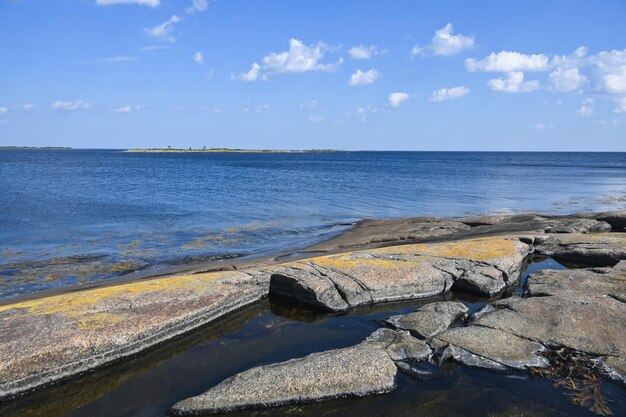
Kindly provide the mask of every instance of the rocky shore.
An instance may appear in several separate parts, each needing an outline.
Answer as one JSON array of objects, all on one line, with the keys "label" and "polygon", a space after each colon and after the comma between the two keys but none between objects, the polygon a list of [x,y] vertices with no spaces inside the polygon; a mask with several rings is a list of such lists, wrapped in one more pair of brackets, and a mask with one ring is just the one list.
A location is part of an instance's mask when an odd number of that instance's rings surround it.
[{"label": "rocky shore", "polygon": [[[453,291],[494,297],[494,301],[473,315],[459,302],[430,303],[407,315],[388,317],[385,326],[357,345],[247,370],[230,378],[201,395],[184,400],[173,407],[176,414],[214,413],[240,409],[385,393],[394,389],[397,371],[421,378],[426,370],[450,360],[469,366],[509,372],[527,372],[552,366],[550,352],[566,348],[595,362],[603,376],[626,384],[626,211],[557,217],[536,215],[475,217],[450,219],[430,218],[366,221],[341,236],[290,256],[287,261],[264,260],[256,265],[220,266],[221,271],[179,275],[52,294],[0,305],[0,398],[8,398],[127,357],[193,329],[269,295],[309,308],[338,314],[363,305],[424,298]],[[579,268],[560,271],[540,271],[529,276],[522,295],[496,299],[516,286],[528,259],[536,255],[576,264]]]}]

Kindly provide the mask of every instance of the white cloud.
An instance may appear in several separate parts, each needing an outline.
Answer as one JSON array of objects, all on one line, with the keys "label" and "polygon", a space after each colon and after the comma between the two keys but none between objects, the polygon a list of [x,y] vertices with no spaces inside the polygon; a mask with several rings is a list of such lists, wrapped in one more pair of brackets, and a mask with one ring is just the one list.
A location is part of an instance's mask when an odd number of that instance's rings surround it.
[{"label": "white cloud", "polygon": [[251,69],[247,72],[243,73],[238,76],[233,76],[230,78],[237,79],[248,82],[252,82],[257,80],[258,79],[261,68],[259,64],[255,63],[253,63]]},{"label": "white cloud", "polygon": [[384,51],[379,50],[377,46],[373,45],[369,46],[360,45],[352,47],[348,51],[351,58],[357,60],[363,60],[370,59],[372,56],[382,54]]},{"label": "white cloud", "polygon": [[524,73],[517,71],[507,73],[507,78],[498,78],[489,80],[487,84],[491,90],[499,92],[512,93],[530,92],[540,88],[540,82],[536,80],[528,81],[524,81]]},{"label": "white cloud", "polygon": [[203,63],[203,54],[200,52],[196,52],[193,56],[194,63],[195,62],[200,64]]},{"label": "white cloud", "polygon": [[140,110],[141,108],[142,107],[138,105],[136,106],[125,105],[127,106],[120,107],[113,110],[112,111],[112,112],[119,113],[128,113]]},{"label": "white cloud", "polygon": [[51,108],[53,110],[57,110],[72,111],[82,109],[87,109],[91,107],[89,104],[81,100],[74,101],[56,101],[52,103]]},{"label": "white cloud", "polygon": [[436,31],[434,37],[429,45],[423,46],[415,45],[411,51],[411,55],[414,56],[418,55],[425,56],[429,55],[448,56],[454,55],[459,53],[466,49],[470,49],[474,47],[475,41],[473,36],[466,36],[461,34],[455,35],[453,33],[453,26],[449,22],[446,26]]},{"label": "white cloud", "polygon": [[561,67],[558,67],[548,75],[552,86],[552,91],[563,92],[572,92],[578,90],[582,85],[588,81],[587,77],[581,74],[578,68],[573,68],[565,69]]},{"label": "white cloud", "polygon": [[260,105],[255,106],[255,110],[258,114],[259,113],[270,108],[271,107],[270,104],[266,104],[268,103]]},{"label": "white cloud", "polygon": [[142,51],[153,52],[161,50],[169,49],[170,47],[170,45],[151,45],[149,46],[145,46],[140,48]]},{"label": "white cloud", "polygon": [[132,4],[143,5],[151,7],[158,7],[160,4],[160,0],[96,0],[97,5],[105,6],[121,4]]},{"label": "white cloud", "polygon": [[622,97],[618,99],[615,107],[614,110],[615,113],[626,113],[626,97]]},{"label": "white cloud", "polygon": [[555,126],[551,124],[541,123],[537,123],[531,126],[534,127],[532,128],[539,130],[547,130],[554,129]]},{"label": "white cloud", "polygon": [[584,98],[582,102],[581,106],[577,112],[580,116],[584,116],[587,117],[592,115],[593,113],[594,107],[593,109],[594,99],[592,98]]},{"label": "white cloud", "polygon": [[401,103],[409,98],[409,94],[408,94],[404,92],[392,92],[388,97],[388,103],[390,107],[394,108],[398,108]]},{"label": "white cloud", "polygon": [[381,74],[377,70],[373,69],[364,72],[359,69],[357,69],[355,73],[352,74],[349,83],[350,86],[362,86],[369,85],[373,84],[376,80],[380,78]]},{"label": "white cloud", "polygon": [[185,13],[189,13],[187,14],[198,12],[203,12],[207,10],[208,9],[209,1],[207,0],[192,0],[192,5],[189,7],[185,9]]},{"label": "white cloud", "polygon": [[610,93],[626,93],[626,65],[621,65],[613,70],[611,73],[607,74],[602,77],[605,89]]},{"label": "white cloud", "polygon": [[8,112],[8,108],[6,107],[0,107],[0,114],[7,114]]},{"label": "white cloud", "polygon": [[12,110],[19,111],[28,112],[37,110],[35,105],[31,103],[21,105],[13,106]]},{"label": "white cloud", "polygon": [[320,116],[310,115],[309,117],[308,115],[308,120],[310,123],[314,123],[314,124],[323,122],[324,121],[324,117]]},{"label": "white cloud", "polygon": [[430,97],[430,101],[439,102],[453,99],[460,98],[466,95],[470,92],[470,88],[463,86],[458,86],[456,87],[448,88],[444,88],[434,91]]},{"label": "white cloud", "polygon": [[171,42],[175,42],[176,38],[171,35],[172,30],[174,24],[181,21],[182,19],[175,15],[172,15],[168,20],[161,24],[155,27],[151,28],[144,29],[147,34],[152,37],[156,39]]},{"label": "white cloud", "polygon": [[380,108],[369,105],[361,107],[359,107],[356,111],[357,117],[359,118],[360,122],[365,123],[368,119],[369,115],[377,113],[379,109]]},{"label": "white cloud", "polygon": [[271,53],[263,58],[262,65],[254,63],[249,71],[231,78],[247,81],[256,81],[260,76],[264,79],[270,75],[294,73],[302,73],[310,71],[318,71],[331,72],[336,70],[343,60],[341,59],[335,63],[323,63],[319,62],[324,58],[325,53],[333,49],[320,41],[315,45],[308,46],[298,39],[292,38],[289,42],[289,50],[284,52],[276,53]]},{"label": "white cloud", "polygon": [[492,53],[482,60],[478,60],[471,58],[466,59],[465,64],[468,71],[473,72],[477,71],[490,72],[508,72],[531,71],[546,71],[549,67],[549,61],[547,56],[543,54],[539,54],[527,55],[516,52],[508,51],[503,51],[496,53]]},{"label": "white cloud", "polygon": [[209,69],[211,70],[207,71],[206,75],[207,79],[213,79],[215,75],[215,69]]},{"label": "white cloud", "polygon": [[103,61],[113,63],[118,62],[122,62],[137,61],[138,59],[137,57],[129,56],[114,56],[112,57],[108,57],[103,59]]}]

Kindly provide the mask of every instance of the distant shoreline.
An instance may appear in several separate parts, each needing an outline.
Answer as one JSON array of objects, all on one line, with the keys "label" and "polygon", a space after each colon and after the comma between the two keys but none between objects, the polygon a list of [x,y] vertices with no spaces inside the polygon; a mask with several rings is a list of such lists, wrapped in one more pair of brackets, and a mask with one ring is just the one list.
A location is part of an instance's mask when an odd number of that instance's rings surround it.
[{"label": "distant shoreline", "polygon": [[36,147],[26,146],[0,146],[0,150],[54,150],[72,150],[74,149],[70,147],[52,146]]},{"label": "distant shoreline", "polygon": [[283,150],[261,149],[249,149],[227,148],[212,148],[194,149],[190,148],[186,149],[182,148],[147,148],[143,149],[130,149],[124,150],[121,152],[134,153],[298,153],[296,154],[305,153],[327,153],[342,152],[338,150],[326,149],[296,150]]}]

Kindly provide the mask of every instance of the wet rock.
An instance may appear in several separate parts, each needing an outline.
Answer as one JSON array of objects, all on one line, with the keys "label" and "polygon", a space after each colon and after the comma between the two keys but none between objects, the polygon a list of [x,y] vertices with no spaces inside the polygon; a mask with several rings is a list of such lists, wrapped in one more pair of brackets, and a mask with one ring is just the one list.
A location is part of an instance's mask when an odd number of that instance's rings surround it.
[{"label": "wet rock", "polygon": [[537,252],[543,255],[552,257],[557,260],[583,263],[592,265],[611,266],[622,260],[626,260],[626,233],[598,233],[596,234],[564,234],[554,235],[544,240],[536,246]]},{"label": "wet rock", "polygon": [[406,333],[387,329],[380,329],[358,345],[346,348],[311,354],[305,357],[276,364],[257,367],[231,377],[201,395],[184,400],[173,406],[172,413],[179,415],[226,412],[240,409],[268,407],[293,403],[301,403],[341,397],[360,396],[389,392],[395,388],[396,364],[400,365],[427,358],[432,353],[428,346]]},{"label": "wet rock", "polygon": [[504,370],[508,368],[519,369],[524,369],[528,367],[543,367],[548,365],[548,360],[538,353],[545,351],[545,347],[541,344],[518,337],[508,332],[475,325],[466,327],[450,329],[434,337],[435,344],[446,346],[441,356],[441,360],[452,358],[457,361],[468,366],[485,368],[497,370]]},{"label": "wet rock", "polygon": [[434,302],[426,305],[420,308],[415,312],[409,314],[389,317],[386,322],[395,328],[409,331],[413,336],[424,339],[429,339],[447,329],[453,323],[458,320],[467,316],[469,309],[461,303],[457,302]]},{"label": "wet rock", "polygon": [[606,357],[602,358],[602,362],[605,374],[611,379],[624,385],[626,385],[626,359],[618,357]]},{"label": "wet rock", "polygon": [[508,286],[513,285],[519,277],[526,257],[530,252],[529,246],[516,239],[491,238],[436,244],[405,245],[312,258],[306,261],[287,264],[273,272],[270,285],[270,294],[288,298],[300,303],[332,311],[342,311],[359,305],[429,297],[447,292],[453,286],[458,289],[482,295],[492,296],[501,292]]}]

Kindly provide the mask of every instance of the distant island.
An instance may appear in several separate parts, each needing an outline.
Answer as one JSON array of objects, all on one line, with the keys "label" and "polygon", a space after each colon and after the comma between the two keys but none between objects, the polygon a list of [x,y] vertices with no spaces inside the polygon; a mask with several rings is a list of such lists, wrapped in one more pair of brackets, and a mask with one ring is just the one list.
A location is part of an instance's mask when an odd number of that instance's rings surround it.
[{"label": "distant island", "polygon": [[329,153],[340,152],[339,150],[325,149],[295,150],[283,150],[261,149],[249,149],[227,148],[203,148],[199,149],[187,148],[173,148],[170,147],[166,148],[156,148],[134,149],[127,149],[122,152],[143,153]]},{"label": "distant island", "polygon": [[49,146],[41,147],[19,146],[0,146],[0,149],[13,149],[34,150],[71,150],[74,148],[69,147],[65,147]]}]

